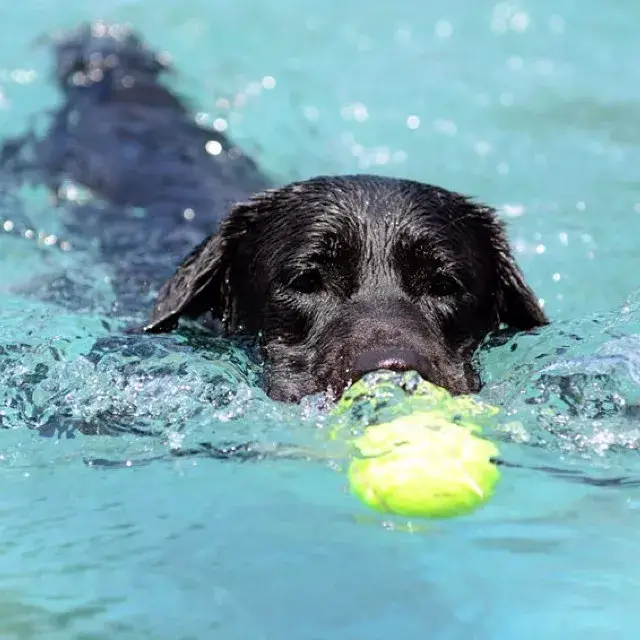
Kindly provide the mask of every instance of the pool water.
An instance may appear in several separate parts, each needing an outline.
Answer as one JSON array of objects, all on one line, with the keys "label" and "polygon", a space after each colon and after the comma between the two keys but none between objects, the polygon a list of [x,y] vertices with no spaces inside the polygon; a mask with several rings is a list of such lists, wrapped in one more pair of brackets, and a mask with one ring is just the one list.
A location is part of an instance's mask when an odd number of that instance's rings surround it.
[{"label": "pool water", "polygon": [[[640,410],[640,308],[637,240],[640,230],[640,69],[637,64],[638,3],[631,0],[590,4],[573,0],[398,2],[394,3],[232,0],[39,2],[28,0],[0,8],[0,135],[14,135],[58,99],[47,78],[48,55],[30,44],[42,32],[97,18],[131,21],[155,47],[169,50],[180,72],[174,84],[208,115],[227,119],[233,136],[282,182],[328,172],[371,172],[415,178],[467,193],[500,208],[527,279],[543,300],[554,324],[530,335],[488,341],[479,354],[486,385],[481,396],[502,407],[507,425],[500,435],[502,454],[525,468],[505,470],[495,497],[473,517],[413,527],[367,510],[345,491],[345,478],[325,463],[271,459],[254,464],[213,460],[197,452],[226,441],[287,442],[319,447],[317,408],[276,406],[256,386],[257,373],[242,351],[216,339],[205,345],[179,336],[143,337],[123,333],[126,320],[107,313],[114,300],[108,271],[90,247],[63,252],[41,241],[0,233],[0,418],[3,429],[0,447],[0,639],[359,639],[635,639],[640,582],[635,543],[640,523]],[[3,207],[1,219],[27,220],[45,235],[60,233],[59,215],[41,189],[24,189]],[[54,296],[45,302],[28,295],[29,284],[42,275],[62,272],[90,293],[91,304],[72,311]],[[119,437],[82,436],[88,424]],[[168,456],[171,448],[195,452],[187,456]]]}]

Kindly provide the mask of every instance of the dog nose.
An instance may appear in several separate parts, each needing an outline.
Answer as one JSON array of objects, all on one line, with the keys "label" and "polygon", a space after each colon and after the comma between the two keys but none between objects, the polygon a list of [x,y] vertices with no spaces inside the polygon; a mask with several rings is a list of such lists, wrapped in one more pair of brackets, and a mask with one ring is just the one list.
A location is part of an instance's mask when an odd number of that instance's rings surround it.
[{"label": "dog nose", "polygon": [[352,373],[352,379],[355,381],[370,372],[382,369],[393,371],[416,371],[425,377],[427,369],[427,364],[426,359],[419,354],[411,350],[405,349],[380,349],[368,350],[361,353],[355,358]]}]

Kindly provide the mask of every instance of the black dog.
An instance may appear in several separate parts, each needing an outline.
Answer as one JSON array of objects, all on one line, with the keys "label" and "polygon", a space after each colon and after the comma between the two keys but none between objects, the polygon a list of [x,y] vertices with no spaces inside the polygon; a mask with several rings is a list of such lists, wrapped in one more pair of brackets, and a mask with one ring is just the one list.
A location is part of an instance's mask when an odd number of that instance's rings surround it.
[{"label": "black dog", "polygon": [[[412,370],[455,393],[477,392],[480,383],[471,358],[482,339],[502,324],[525,331],[548,321],[514,261],[502,227],[493,210],[452,192],[415,182],[367,176],[318,178],[268,191],[269,179],[222,134],[196,125],[182,101],[158,80],[169,69],[162,57],[146,49],[134,32],[97,22],[55,41],[56,79],[65,99],[43,141],[35,140],[32,165],[23,158],[27,140],[4,146],[4,164],[18,173],[32,171],[55,191],[66,178],[86,186],[108,203],[110,211],[85,206],[66,219],[67,229],[77,236],[95,234],[100,240],[101,258],[114,268],[116,293],[133,308],[145,305],[144,294],[166,279],[190,248],[197,246],[161,291],[147,332],[174,329],[180,316],[213,319],[227,335],[258,335],[266,363],[267,388],[273,398],[293,402],[310,393],[329,389],[338,394],[349,381],[378,368]],[[126,214],[129,205],[145,209],[143,217]],[[210,141],[219,153],[210,155]]]},{"label": "black dog", "polygon": [[208,314],[219,320],[227,334],[246,332],[260,336],[266,360],[268,393],[275,399],[291,401],[327,388],[339,394],[349,382],[375,369],[417,370],[423,377],[458,394],[478,391],[481,385],[471,360],[481,340],[502,324],[518,329],[529,329],[546,324],[546,318],[511,255],[502,226],[492,210],[453,192],[415,182],[369,176],[320,177],[261,193],[246,202],[235,205],[219,231],[195,249],[161,291],[148,331],[163,331],[175,327],[180,316],[195,318]]}]

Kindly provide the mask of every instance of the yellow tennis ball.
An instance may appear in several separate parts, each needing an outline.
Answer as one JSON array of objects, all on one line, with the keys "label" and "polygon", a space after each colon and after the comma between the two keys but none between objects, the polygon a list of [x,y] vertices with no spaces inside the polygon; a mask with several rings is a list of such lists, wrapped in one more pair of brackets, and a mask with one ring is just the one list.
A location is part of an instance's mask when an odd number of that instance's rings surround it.
[{"label": "yellow tennis ball", "polygon": [[427,412],[417,413],[367,428],[361,436],[353,440],[358,455],[352,459],[347,472],[351,490],[362,502],[377,510],[407,517],[444,518],[468,514],[490,498],[500,476],[498,468],[491,460],[499,453],[494,444],[477,436],[467,428],[449,421],[445,416]]}]

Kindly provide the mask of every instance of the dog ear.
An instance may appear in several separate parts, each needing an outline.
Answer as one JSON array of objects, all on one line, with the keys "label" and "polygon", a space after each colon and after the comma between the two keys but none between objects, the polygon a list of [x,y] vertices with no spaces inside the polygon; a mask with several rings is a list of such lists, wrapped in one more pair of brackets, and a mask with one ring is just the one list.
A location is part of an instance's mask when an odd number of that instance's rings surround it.
[{"label": "dog ear", "polygon": [[196,318],[210,309],[217,311],[219,315],[224,306],[224,294],[223,290],[227,263],[221,235],[217,233],[209,237],[192,251],[178,268],[172,278],[165,283],[160,290],[149,322],[143,329],[149,333],[161,333],[171,331],[176,327],[181,316]]},{"label": "dog ear", "polygon": [[539,303],[536,295],[527,284],[510,248],[503,223],[494,217],[493,242],[497,265],[498,284],[497,297],[497,310],[499,322],[514,329],[527,330],[548,324],[548,319]]},{"label": "dog ear", "polygon": [[187,256],[171,279],[164,284],[160,291],[149,322],[143,329],[149,333],[161,333],[173,330],[177,325],[181,316],[195,319],[209,311],[217,318],[221,320],[226,331],[233,331],[237,325],[237,294],[234,290],[232,269],[235,263],[249,260],[248,256],[239,256],[242,241],[248,234],[258,216],[257,207],[258,203],[255,198],[247,202],[234,205],[217,233],[213,234],[199,245]]}]

